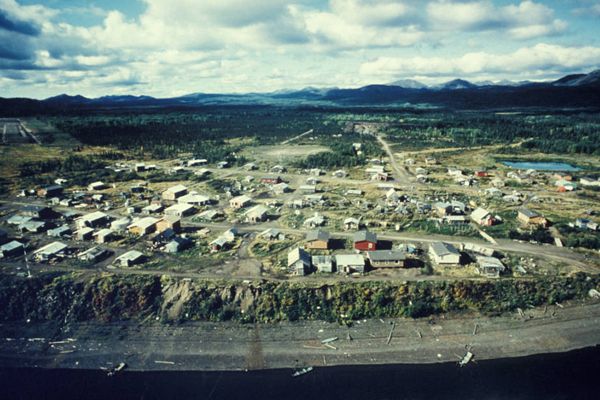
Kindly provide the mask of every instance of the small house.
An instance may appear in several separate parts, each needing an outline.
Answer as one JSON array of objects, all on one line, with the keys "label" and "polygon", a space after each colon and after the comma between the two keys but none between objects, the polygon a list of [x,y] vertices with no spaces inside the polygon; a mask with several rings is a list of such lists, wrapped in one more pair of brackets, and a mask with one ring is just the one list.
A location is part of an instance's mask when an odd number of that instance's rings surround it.
[{"label": "small house", "polygon": [[329,232],[321,230],[315,230],[313,231],[309,231],[306,235],[306,241],[304,246],[306,249],[325,250],[329,249],[330,236]]},{"label": "small house", "polygon": [[315,228],[321,226],[325,224],[325,217],[319,214],[320,213],[315,213],[313,217],[308,218],[304,221],[303,225],[311,228]]},{"label": "small house", "polygon": [[104,228],[93,234],[93,238],[94,237],[96,242],[102,244],[102,243],[106,243],[114,239],[114,233],[111,229],[105,228]]},{"label": "small house", "polygon": [[480,207],[471,212],[470,219],[481,226],[492,226],[496,222],[494,217],[490,213],[490,212]]},{"label": "small house", "polygon": [[502,272],[506,269],[502,262],[498,258],[486,256],[477,256],[476,259],[478,272],[482,275],[487,277],[494,278],[499,277]]},{"label": "small house", "polygon": [[249,196],[245,195],[240,195],[242,196],[237,196],[231,199],[230,199],[229,203],[231,208],[235,209],[239,209],[247,206],[251,204],[252,200]]},{"label": "small house", "polygon": [[344,219],[343,223],[344,227],[344,230],[354,230],[359,229],[360,225],[360,219],[352,217],[347,217],[349,218]]},{"label": "small house", "polygon": [[169,242],[165,245],[164,250],[165,252],[170,253],[177,253],[181,251],[185,250],[189,248],[193,245],[193,243],[190,239],[178,237],[175,237]]},{"label": "small house", "polygon": [[377,235],[374,233],[369,231],[363,230],[364,231],[359,231],[354,234],[353,239],[353,245],[356,250],[365,251],[369,251],[376,250],[377,244]]},{"label": "small house", "polygon": [[152,233],[156,231],[156,225],[159,219],[152,217],[146,217],[134,220],[132,224],[128,226],[129,233],[139,236],[143,236]]},{"label": "small house", "polygon": [[252,223],[262,222],[268,220],[268,208],[263,205],[256,205],[249,210],[245,213],[246,221]]},{"label": "small house", "polygon": [[220,236],[216,238],[216,239],[209,243],[212,252],[220,251],[225,249],[231,246],[232,242],[228,238],[221,236]]},{"label": "small house", "polygon": [[46,198],[59,197],[62,195],[64,188],[60,185],[51,185],[40,188],[37,192],[37,196]]},{"label": "small house", "polygon": [[165,215],[170,215],[179,217],[183,217],[191,215],[195,213],[197,209],[193,205],[185,203],[179,203],[169,207],[164,211]]},{"label": "small house", "polygon": [[298,275],[302,276],[308,274],[311,268],[311,258],[310,254],[303,249],[298,247],[292,250],[288,254],[288,258],[287,267],[289,272],[294,275]]},{"label": "small house", "polygon": [[127,230],[127,228],[131,223],[131,219],[128,217],[124,217],[113,221],[110,225],[110,229],[115,232],[123,232]]},{"label": "small house", "polygon": [[284,240],[285,238],[285,234],[278,229],[274,228],[270,228],[260,233],[259,234],[258,236],[262,238],[270,241],[275,240]]},{"label": "small house", "polygon": [[144,262],[145,258],[144,254],[136,250],[132,250],[123,254],[115,259],[115,263],[122,267],[127,267]]},{"label": "small house", "polygon": [[0,246],[0,257],[5,258],[19,256],[24,254],[24,245],[20,242],[14,240]]},{"label": "small house", "polygon": [[92,239],[94,231],[94,229],[87,227],[83,227],[78,230],[74,232],[74,236],[75,240],[82,241],[84,241]]},{"label": "small house", "polygon": [[98,181],[96,182],[90,183],[87,188],[88,188],[88,191],[95,191],[102,190],[108,188],[108,186],[104,183],[100,181]]},{"label": "small house", "polygon": [[142,208],[142,214],[147,215],[159,214],[160,213],[164,210],[164,206],[158,203],[154,203]]},{"label": "small house", "polygon": [[312,258],[312,265],[316,268],[318,272],[326,273],[330,273],[334,272],[333,261],[333,257],[326,255],[313,255]]},{"label": "small house", "polygon": [[20,214],[29,217],[39,219],[52,219],[56,217],[57,213],[52,210],[51,208],[43,206],[29,205],[22,208]]},{"label": "small house", "polygon": [[106,214],[100,211],[96,211],[85,215],[80,218],[76,220],[76,225],[80,228],[85,227],[89,227],[94,228],[103,226],[110,222],[110,217]]},{"label": "small house", "polygon": [[91,263],[96,263],[105,259],[109,257],[112,253],[112,250],[104,249],[98,246],[96,246],[82,252],[77,255],[77,258],[82,261],[93,262]]},{"label": "small house", "polygon": [[365,273],[365,261],[363,256],[359,254],[340,254],[334,256],[337,271],[348,273],[355,273],[353,272],[361,273]]},{"label": "small house", "polygon": [[174,201],[188,193],[188,188],[183,185],[180,184],[169,188],[162,193],[162,197],[165,201],[166,200]]},{"label": "small house", "polygon": [[205,221],[212,221],[217,219],[223,217],[224,214],[221,211],[217,210],[206,210],[198,215],[198,219],[199,218]]},{"label": "small house", "polygon": [[275,175],[270,175],[272,176],[265,176],[260,179],[260,182],[263,184],[273,185],[281,183],[282,181],[280,177]]},{"label": "small house", "polygon": [[54,242],[44,246],[33,252],[33,256],[35,260],[42,262],[49,261],[53,259],[59,259],[65,256],[68,247],[66,244],[59,242]]},{"label": "small house", "polygon": [[517,219],[521,222],[527,225],[532,225],[544,227],[548,226],[548,220],[536,212],[526,208],[522,208],[518,210]]},{"label": "small house", "polygon": [[316,186],[314,185],[302,185],[297,189],[301,192],[305,194],[312,194],[316,193]]},{"label": "small house", "polygon": [[158,232],[162,232],[168,229],[172,229],[175,232],[181,232],[181,217],[174,215],[165,215],[164,217],[157,221],[156,225],[156,229]]},{"label": "small house", "polygon": [[198,194],[198,193],[193,192],[188,194],[187,194],[177,199],[178,203],[183,204],[188,204],[198,206],[204,206],[210,204],[211,200],[208,196]]},{"label": "small house", "polygon": [[280,195],[288,192],[291,190],[288,184],[283,182],[282,183],[276,184],[272,186],[272,189],[274,193]]},{"label": "small house", "polygon": [[374,251],[370,251],[366,253],[367,258],[372,268],[400,268],[405,267],[406,258],[406,254],[402,251],[398,250],[378,250]]},{"label": "small house", "polygon": [[459,251],[451,244],[442,242],[432,242],[429,247],[429,254],[432,259],[436,264],[441,265],[453,265],[460,264],[460,260],[461,256]]}]

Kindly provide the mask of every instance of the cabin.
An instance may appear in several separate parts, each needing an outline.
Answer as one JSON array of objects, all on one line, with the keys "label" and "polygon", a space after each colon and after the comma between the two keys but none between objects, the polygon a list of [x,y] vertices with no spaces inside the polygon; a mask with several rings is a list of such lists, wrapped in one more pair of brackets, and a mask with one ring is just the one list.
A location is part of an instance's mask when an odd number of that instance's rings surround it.
[{"label": "cabin", "polygon": [[82,241],[84,241],[92,239],[94,231],[94,229],[87,227],[83,227],[78,230],[74,232],[74,236],[75,240]]},{"label": "cabin", "polygon": [[168,229],[172,229],[175,232],[181,232],[181,218],[175,215],[166,215],[157,221],[156,225],[156,229],[158,232],[162,232]]},{"label": "cabin", "polygon": [[193,205],[185,203],[178,203],[167,208],[164,212],[165,215],[177,216],[178,217],[183,217],[191,215],[195,213],[197,209]]},{"label": "cabin", "polygon": [[246,221],[252,223],[262,222],[268,220],[268,208],[263,205],[256,205],[250,209],[245,213]]},{"label": "cabin", "polygon": [[105,225],[110,222],[110,217],[106,214],[100,211],[96,211],[85,215],[80,218],[76,220],[76,225],[80,228],[85,227],[89,227],[94,228],[101,227]]},{"label": "cabin", "polygon": [[162,198],[165,200],[174,201],[188,193],[188,188],[183,185],[180,184],[169,188],[162,193]]},{"label": "cabin", "polygon": [[313,255],[312,258],[312,265],[316,268],[318,272],[325,273],[330,273],[334,272],[333,260],[333,256],[323,255]]},{"label": "cabin", "polygon": [[496,221],[494,217],[490,213],[490,212],[480,207],[472,212],[470,216],[471,220],[481,226],[490,226],[494,225]]},{"label": "cabin", "polygon": [[55,259],[59,259],[65,256],[68,249],[68,247],[66,244],[59,242],[54,242],[44,246],[33,252],[34,259],[40,262],[46,262]]},{"label": "cabin", "polygon": [[289,272],[294,275],[298,275],[302,276],[308,274],[311,268],[311,258],[310,254],[303,249],[298,247],[292,250],[288,254],[288,258],[287,267]]},{"label": "cabin", "polygon": [[236,209],[244,208],[252,203],[252,199],[249,196],[245,195],[241,195],[230,199],[229,204],[231,208]]},{"label": "cabin", "polygon": [[364,231],[359,231],[354,234],[353,239],[353,245],[356,250],[365,251],[369,251],[376,250],[377,244],[377,235],[374,233],[369,231],[363,230]]},{"label": "cabin", "polygon": [[46,198],[59,197],[62,195],[64,188],[60,185],[50,185],[41,188],[37,190],[37,196]]},{"label": "cabin", "polygon": [[372,268],[401,268],[406,266],[405,263],[407,258],[405,252],[398,250],[378,250],[374,251],[370,251],[365,254]]},{"label": "cabin", "polygon": [[143,236],[152,233],[156,231],[158,219],[153,217],[145,217],[135,220],[134,220],[132,224],[128,226],[129,233],[139,236]]},{"label": "cabin", "polygon": [[548,220],[536,212],[526,208],[522,208],[518,210],[517,219],[521,222],[527,225],[533,225],[537,226],[546,227],[549,225]]},{"label": "cabin", "polygon": [[329,232],[321,230],[315,230],[313,231],[309,231],[306,235],[306,241],[304,246],[306,249],[325,250],[329,249],[330,236]]},{"label": "cabin", "polygon": [[24,245],[20,242],[14,240],[0,246],[0,257],[5,258],[19,256],[24,254]]},{"label": "cabin", "polygon": [[211,221],[215,220],[224,216],[224,215],[221,211],[217,210],[206,210],[198,215],[198,219],[199,218],[205,221]]},{"label": "cabin", "polygon": [[429,254],[432,260],[438,265],[456,265],[460,264],[460,260],[461,256],[460,252],[451,244],[442,242],[432,242],[429,247]]},{"label": "cabin", "polygon": [[87,187],[89,192],[90,191],[95,191],[102,190],[108,188],[108,186],[104,183],[100,181],[98,181],[96,182],[90,183]]},{"label": "cabin", "polygon": [[145,258],[144,254],[136,250],[132,250],[123,254],[115,259],[114,263],[122,267],[129,267],[133,265],[139,264],[144,262],[146,257]]},{"label": "cabin", "polygon": [[355,273],[353,272],[361,273],[365,273],[365,261],[363,256],[359,254],[339,254],[334,256],[337,271],[348,273]]},{"label": "cabin", "polygon": [[486,256],[477,256],[476,259],[478,272],[482,275],[491,278],[498,278],[501,273],[505,271],[505,267],[502,262],[498,258]]}]

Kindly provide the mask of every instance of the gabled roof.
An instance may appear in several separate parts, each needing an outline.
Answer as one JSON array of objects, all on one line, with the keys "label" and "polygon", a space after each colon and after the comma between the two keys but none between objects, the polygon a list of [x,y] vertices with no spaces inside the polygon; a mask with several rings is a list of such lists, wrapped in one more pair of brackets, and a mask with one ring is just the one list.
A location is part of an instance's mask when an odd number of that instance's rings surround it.
[{"label": "gabled roof", "polygon": [[520,208],[518,212],[524,215],[529,218],[531,218],[538,217],[539,215],[537,212],[530,210],[526,208]]},{"label": "gabled roof", "polygon": [[329,232],[321,230],[312,230],[314,231],[309,231],[306,235],[306,240],[309,241],[329,241],[330,237],[330,236]]},{"label": "gabled roof", "polygon": [[460,254],[458,250],[451,244],[443,242],[434,242],[430,244],[431,251],[432,250],[436,256],[440,257],[446,255],[452,255],[450,254],[458,255]]},{"label": "gabled roof", "polygon": [[480,221],[487,217],[490,213],[486,210],[480,207],[476,209],[471,213],[471,218],[476,221]]},{"label": "gabled roof", "polygon": [[365,262],[363,256],[359,254],[337,254],[339,255],[335,255],[335,260],[337,265],[340,266],[344,266],[348,265],[351,266],[353,265],[364,266]]},{"label": "gabled roof", "polygon": [[404,260],[406,259],[406,255],[403,251],[397,250],[378,250],[374,251],[367,252],[367,257],[372,261],[391,261]]},{"label": "gabled roof", "polygon": [[368,231],[362,230],[364,231],[359,231],[355,233],[353,237],[353,241],[356,243],[357,242],[367,241],[375,243],[377,242],[377,236],[375,233]]},{"label": "gabled roof", "polygon": [[294,264],[298,261],[300,261],[305,264],[310,265],[311,263],[311,258],[310,254],[303,249],[298,247],[292,250],[288,253],[288,267]]}]

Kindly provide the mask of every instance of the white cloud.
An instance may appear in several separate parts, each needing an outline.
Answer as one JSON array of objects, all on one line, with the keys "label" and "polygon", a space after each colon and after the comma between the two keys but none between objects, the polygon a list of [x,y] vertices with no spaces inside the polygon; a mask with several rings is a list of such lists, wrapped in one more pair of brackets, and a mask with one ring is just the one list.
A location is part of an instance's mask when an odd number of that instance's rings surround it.
[{"label": "white cloud", "polygon": [[496,54],[485,52],[471,52],[458,57],[383,57],[361,64],[360,71],[362,75],[386,80],[416,75],[428,77],[479,77],[483,75],[508,76],[538,76],[558,74],[571,71],[598,68],[600,64],[600,47],[587,46],[583,47],[565,47],[558,45],[541,43],[531,47],[524,47],[511,53],[501,54]]},{"label": "white cloud", "polygon": [[564,21],[554,18],[554,11],[545,5],[531,1],[521,1],[518,5],[512,4],[504,6],[496,6],[490,1],[455,2],[453,1],[439,0],[428,4],[427,13],[432,27],[439,30],[486,31],[501,30],[505,31],[514,38],[525,39],[556,34],[564,31],[567,25]]}]

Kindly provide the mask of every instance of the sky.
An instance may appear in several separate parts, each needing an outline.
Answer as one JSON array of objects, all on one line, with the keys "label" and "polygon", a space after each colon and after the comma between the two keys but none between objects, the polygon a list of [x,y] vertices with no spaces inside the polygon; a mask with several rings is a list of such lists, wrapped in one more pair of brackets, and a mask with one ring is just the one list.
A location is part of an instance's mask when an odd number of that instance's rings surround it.
[{"label": "sky", "polygon": [[471,81],[530,80],[550,80],[572,73],[588,72],[600,68],[600,0],[308,0],[0,0],[0,97],[44,98],[64,93],[91,97],[124,94],[170,97],[199,92],[212,93],[266,92],[307,87],[353,87],[412,78],[431,85],[460,77]]}]

